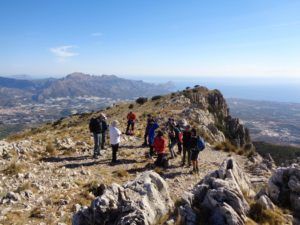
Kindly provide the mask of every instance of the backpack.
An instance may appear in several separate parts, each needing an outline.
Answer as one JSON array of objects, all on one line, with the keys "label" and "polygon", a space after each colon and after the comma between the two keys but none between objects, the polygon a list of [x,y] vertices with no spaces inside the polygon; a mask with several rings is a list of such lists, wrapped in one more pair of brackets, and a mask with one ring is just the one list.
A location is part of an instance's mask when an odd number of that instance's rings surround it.
[{"label": "backpack", "polygon": [[98,119],[94,118],[93,118],[90,120],[89,127],[90,132],[95,133],[93,132],[98,132],[100,133],[102,129],[102,128],[99,123]]},{"label": "backpack", "polygon": [[205,141],[203,140],[204,139],[199,136],[197,136],[197,147],[196,147],[198,151],[203,151],[205,148]]},{"label": "backpack", "polygon": [[178,135],[178,141],[181,143],[183,143],[183,133],[181,131]]}]

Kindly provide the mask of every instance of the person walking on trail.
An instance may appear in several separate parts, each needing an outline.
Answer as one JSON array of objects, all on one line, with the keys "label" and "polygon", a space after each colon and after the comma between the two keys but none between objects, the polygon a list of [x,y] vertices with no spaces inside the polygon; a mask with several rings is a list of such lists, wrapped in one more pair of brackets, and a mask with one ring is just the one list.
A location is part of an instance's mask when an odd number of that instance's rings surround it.
[{"label": "person walking on trail", "polygon": [[189,168],[191,165],[191,150],[190,143],[192,134],[191,133],[191,129],[190,125],[186,125],[185,130],[183,132],[183,151],[182,162],[181,166],[184,166],[186,162],[186,158]]},{"label": "person walking on trail", "polygon": [[126,134],[129,135],[133,134],[134,132],[136,118],[136,114],[131,111],[130,111],[127,116],[127,125]]},{"label": "person walking on trail", "polygon": [[159,127],[159,126],[156,120],[154,119],[152,119],[150,123],[150,126],[148,136],[148,141],[150,149],[149,155],[151,158],[154,154],[154,150],[153,152],[154,145],[153,147],[155,136],[155,132]]},{"label": "person walking on trail", "polygon": [[151,126],[152,118],[151,114],[148,114],[147,117],[147,124],[145,129],[144,140],[143,146],[147,147],[148,145],[148,138],[149,130]]},{"label": "person walking on trail", "polygon": [[106,133],[108,128],[107,119],[106,115],[102,113],[99,115],[101,116],[102,126],[102,136],[101,149],[105,149],[106,137]]},{"label": "person walking on trail", "polygon": [[89,129],[92,134],[93,132],[94,143],[94,147],[93,158],[96,159],[99,157],[97,156],[101,156],[100,149],[101,144],[102,146],[102,131],[103,133],[102,127],[102,123],[101,116],[97,116],[99,117],[94,118],[96,117],[91,118],[89,125]]},{"label": "person walking on trail", "polygon": [[154,145],[154,149],[157,154],[157,158],[155,162],[155,166],[159,167],[163,167],[165,166],[164,163],[165,156],[166,154],[167,140],[164,138],[163,133],[160,129],[157,133],[157,135],[154,140],[153,147]]},{"label": "person walking on trail", "polygon": [[204,150],[205,148],[205,144],[203,138],[199,136],[197,136],[196,129],[193,128],[191,131],[190,147],[191,149],[191,159],[193,167],[193,171],[192,169],[191,173],[199,173],[198,160],[198,158],[199,152]]},{"label": "person walking on trail", "polygon": [[117,163],[117,154],[119,147],[121,136],[121,131],[118,129],[119,123],[116,119],[115,121],[113,121],[109,127],[110,141],[110,142],[112,149],[112,161],[110,162],[114,163],[112,164]]}]

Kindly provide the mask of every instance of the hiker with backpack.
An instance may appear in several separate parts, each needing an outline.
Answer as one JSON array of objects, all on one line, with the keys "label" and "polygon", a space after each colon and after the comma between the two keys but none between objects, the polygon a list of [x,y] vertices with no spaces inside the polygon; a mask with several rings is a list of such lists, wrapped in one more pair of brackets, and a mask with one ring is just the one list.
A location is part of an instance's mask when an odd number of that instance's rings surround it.
[{"label": "hiker with backpack", "polygon": [[190,147],[191,149],[191,160],[193,167],[193,171],[192,169],[191,173],[199,173],[198,161],[198,157],[199,153],[205,149],[205,143],[203,139],[199,136],[197,136],[197,133],[195,128],[194,127],[191,131]]},{"label": "hiker with backpack", "polygon": [[122,132],[118,129],[119,123],[116,119],[115,121],[113,121],[109,127],[110,141],[110,142],[112,149],[112,160],[111,162],[112,164],[117,163],[117,154],[119,147],[121,136]]},{"label": "hiker with backpack", "polygon": [[89,125],[89,129],[92,134],[93,132],[94,143],[94,147],[93,158],[96,159],[100,156],[101,156],[100,150],[101,144],[102,146],[102,142],[103,124],[102,126],[103,120],[102,122],[101,116],[97,116],[99,117],[94,118],[96,117],[91,118]]},{"label": "hiker with backpack", "polygon": [[183,147],[183,151],[182,162],[181,166],[184,166],[186,161],[186,159],[189,167],[191,166],[191,152],[190,143],[192,134],[191,133],[191,127],[190,125],[186,125],[185,130],[183,132],[183,144],[182,142]]},{"label": "hiker with backpack", "polygon": [[154,145],[154,149],[157,155],[157,158],[155,162],[155,166],[160,167],[167,167],[166,150],[167,145],[167,141],[164,137],[163,133],[160,129],[157,133],[156,138],[155,136],[153,147]]},{"label": "hiker with backpack", "polygon": [[128,135],[132,135],[134,132],[136,118],[136,114],[131,111],[130,111],[127,116],[127,125],[126,134]]},{"label": "hiker with backpack", "polygon": [[108,129],[107,118],[105,114],[101,113],[100,116],[101,116],[102,126],[102,136],[101,149],[105,149],[106,138],[106,134]]},{"label": "hiker with backpack", "polygon": [[148,139],[149,131],[151,126],[152,118],[151,114],[148,114],[147,117],[147,124],[145,129],[144,140],[143,146],[147,147],[148,145]]},{"label": "hiker with backpack", "polygon": [[150,159],[154,154],[154,149],[153,151],[154,145],[153,147],[155,136],[155,132],[159,127],[159,126],[156,120],[155,119],[151,119],[150,124],[148,135],[148,141],[150,149],[149,155]]}]

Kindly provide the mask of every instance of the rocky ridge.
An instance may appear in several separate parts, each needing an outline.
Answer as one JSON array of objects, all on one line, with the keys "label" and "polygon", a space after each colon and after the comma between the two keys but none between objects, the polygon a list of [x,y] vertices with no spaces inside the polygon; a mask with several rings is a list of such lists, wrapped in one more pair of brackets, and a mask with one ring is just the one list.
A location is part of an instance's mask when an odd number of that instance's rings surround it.
[{"label": "rocky ridge", "polygon": [[[218,184],[228,183],[231,192],[241,194],[234,189],[239,189],[243,194],[244,190],[239,186],[234,187],[232,182],[245,176],[237,171],[241,171],[248,176],[245,182],[258,187],[264,185],[275,168],[269,160],[265,160],[255,154],[248,158],[246,154],[237,154],[218,150],[214,148],[216,143],[229,141],[242,151],[247,152],[246,144],[251,144],[249,135],[244,127],[237,120],[230,117],[226,102],[219,91],[211,91],[203,87],[191,89],[165,96],[160,96],[154,100],[149,100],[143,104],[121,103],[100,112],[89,114],[75,115],[18,135],[0,143],[1,197],[0,212],[0,224],[70,224],[74,212],[84,211],[91,202],[103,203],[98,187],[107,187],[101,191],[106,192],[115,200],[117,195],[129,192],[142,201],[146,201],[151,205],[152,199],[147,195],[146,200],[139,196],[139,191],[124,184],[133,184],[132,180],[142,178],[146,181],[152,172],[143,173],[152,169],[153,160],[145,158],[145,153],[149,150],[141,147],[144,127],[144,121],[147,113],[151,113],[158,118],[159,123],[162,124],[171,116],[178,120],[186,119],[189,123],[197,128],[207,141],[207,149],[200,154],[200,173],[196,175],[190,175],[190,168],[180,167],[180,157],[173,160],[167,170],[159,171],[161,177],[168,186],[167,190],[173,203],[176,207],[175,212],[184,192],[192,192],[196,185],[207,175],[216,170],[222,170],[225,175],[229,170],[226,163],[219,169],[221,165],[229,156],[234,159],[232,168],[234,176],[230,179],[224,175],[219,177],[205,178],[204,180],[217,180],[209,187],[213,193]],[[123,136],[119,155],[121,162],[115,166],[109,166],[111,154],[109,149],[102,152],[103,156],[98,160],[91,159],[92,141],[87,126],[90,118],[101,113],[105,113],[110,121],[117,119],[121,122],[122,131],[126,123],[126,115],[129,110],[135,111],[138,116],[137,128],[135,137]],[[128,196],[121,199],[131,205],[130,212],[140,213],[139,205]],[[162,218],[161,223],[166,222],[170,225],[179,219],[174,215],[170,215],[170,218]],[[248,216],[248,208],[243,198],[242,205],[246,207],[244,214]],[[237,221],[244,222],[248,220],[243,217],[237,217]],[[123,206],[116,201],[115,208],[119,210]],[[189,211],[194,213],[198,219],[195,209],[190,205]],[[156,223],[150,215],[148,224]],[[97,209],[96,213],[102,216],[103,211]],[[152,182],[154,190],[158,188]],[[262,168],[255,171],[253,167]],[[144,216],[141,221],[148,220]],[[155,175],[156,180],[162,180]],[[107,211],[115,209],[108,207]],[[156,209],[165,212],[163,208]],[[207,185],[211,183],[207,181]],[[213,199],[212,195],[209,199]]]}]

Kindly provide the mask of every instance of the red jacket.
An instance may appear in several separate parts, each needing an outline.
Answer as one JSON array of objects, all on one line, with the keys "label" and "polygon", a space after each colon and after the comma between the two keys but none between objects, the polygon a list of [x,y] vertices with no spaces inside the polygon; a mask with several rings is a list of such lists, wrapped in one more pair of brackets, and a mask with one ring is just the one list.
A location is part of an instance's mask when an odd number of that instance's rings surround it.
[{"label": "red jacket", "polygon": [[166,152],[167,142],[165,138],[161,137],[155,137],[153,147],[154,145],[154,149],[157,153],[158,154],[162,154]]},{"label": "red jacket", "polygon": [[132,121],[136,120],[136,114],[134,113],[128,113],[127,118],[128,120],[132,120]]}]

